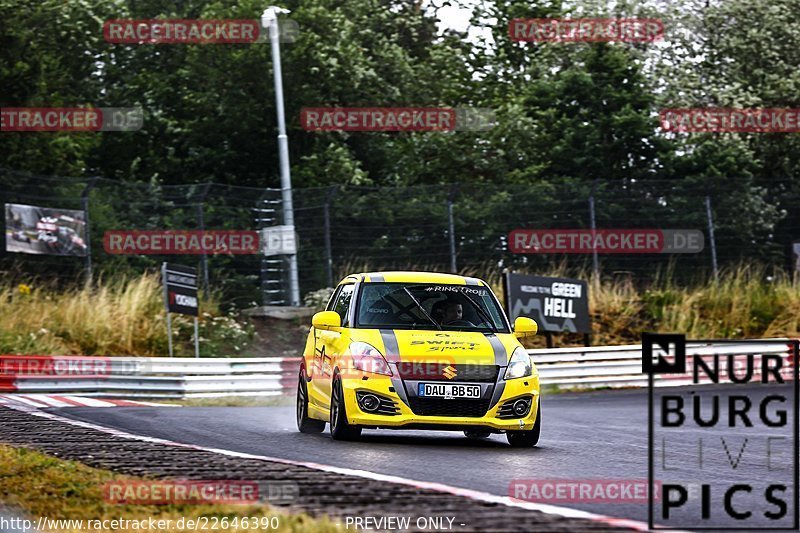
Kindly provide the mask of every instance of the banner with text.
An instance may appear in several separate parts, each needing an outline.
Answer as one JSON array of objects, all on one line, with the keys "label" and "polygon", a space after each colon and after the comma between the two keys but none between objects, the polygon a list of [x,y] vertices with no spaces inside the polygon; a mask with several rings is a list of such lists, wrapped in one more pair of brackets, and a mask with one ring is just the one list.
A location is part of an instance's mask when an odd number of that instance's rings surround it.
[{"label": "banner with text", "polygon": [[581,280],[506,273],[505,278],[505,299],[509,316],[512,321],[519,316],[526,316],[536,320],[541,331],[554,332],[591,333],[591,325],[588,304],[588,283]]}]

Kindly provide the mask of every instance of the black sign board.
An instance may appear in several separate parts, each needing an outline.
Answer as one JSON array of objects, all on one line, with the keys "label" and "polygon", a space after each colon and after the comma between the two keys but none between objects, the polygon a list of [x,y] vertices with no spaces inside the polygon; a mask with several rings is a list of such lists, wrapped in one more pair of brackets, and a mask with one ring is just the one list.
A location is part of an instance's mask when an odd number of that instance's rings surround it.
[{"label": "black sign board", "polygon": [[588,285],[585,281],[566,278],[545,277],[510,273],[506,273],[504,278],[505,286],[505,296],[508,315],[512,321],[519,316],[525,316],[535,319],[541,332],[566,332],[591,334],[591,326],[588,304]]},{"label": "black sign board", "polygon": [[163,263],[162,268],[162,281],[164,285],[165,301],[168,311],[197,317],[198,315],[197,269],[175,264]]}]

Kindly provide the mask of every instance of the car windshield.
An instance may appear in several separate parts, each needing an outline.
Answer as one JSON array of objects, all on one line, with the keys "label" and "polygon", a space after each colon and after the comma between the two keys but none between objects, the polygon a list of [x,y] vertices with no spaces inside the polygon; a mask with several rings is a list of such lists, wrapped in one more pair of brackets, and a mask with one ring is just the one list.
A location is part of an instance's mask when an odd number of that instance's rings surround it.
[{"label": "car windshield", "polygon": [[489,289],[485,287],[447,284],[403,283],[367,283],[362,286],[357,309],[357,327],[366,328],[416,329],[493,332],[508,332],[508,328],[498,304]]}]

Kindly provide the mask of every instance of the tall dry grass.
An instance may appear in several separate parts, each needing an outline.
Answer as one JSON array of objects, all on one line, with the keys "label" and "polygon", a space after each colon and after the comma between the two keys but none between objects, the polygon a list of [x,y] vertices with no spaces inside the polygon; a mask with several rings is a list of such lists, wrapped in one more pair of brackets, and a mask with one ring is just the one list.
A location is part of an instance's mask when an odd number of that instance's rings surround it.
[{"label": "tall dry grass", "polygon": [[[783,271],[769,271],[764,267],[754,263],[742,263],[722,270],[718,280],[699,280],[689,283],[677,284],[671,266],[657,272],[652,282],[646,285],[636,284],[629,278],[599,279],[589,271],[574,272],[563,261],[543,270],[529,273],[543,276],[570,277],[589,280],[589,303],[593,324],[593,343],[618,344],[638,342],[642,331],[679,332],[694,338],[748,338],[785,336],[800,337],[800,276],[791,277]],[[478,277],[487,281],[499,296],[502,290],[502,274],[495,264],[483,263],[462,267],[459,274]],[[347,273],[375,271],[374,265],[352,261],[342,271]],[[400,269],[421,271],[437,269],[426,265],[410,264]],[[580,336],[565,336],[566,342],[583,342]]]},{"label": "tall dry grass", "polygon": [[[94,284],[63,291],[55,290],[52,286],[32,284],[28,295],[18,285],[0,284],[0,353],[12,353],[138,355],[162,356],[168,352],[163,296],[159,276],[155,274],[147,274],[137,277],[115,277],[99,280]],[[179,340],[186,340],[191,333],[191,321],[185,317],[173,315],[174,336]],[[201,308],[205,313],[200,324],[214,324],[218,306],[214,300],[206,297],[201,300]],[[203,334],[210,328],[201,328],[201,341]]]},{"label": "tall dry grass", "polygon": [[151,354],[161,352],[166,343],[163,302],[158,275],[151,274],[133,278],[120,277],[65,291],[58,291],[50,287],[32,285],[30,294],[24,294],[15,286],[0,286],[0,340],[3,350],[22,353],[38,352],[67,354],[71,353],[88,354]]},{"label": "tall dry grass", "polygon": [[[606,345],[639,343],[642,331],[685,333],[689,338],[733,338],[800,337],[800,276],[791,277],[782,271],[769,271],[760,265],[743,263],[723,270],[718,280],[702,281],[678,285],[669,267],[657,274],[653,282],[646,286],[636,285],[628,278],[602,280],[588,272],[575,273],[568,270],[564,262],[536,275],[587,279],[589,284],[589,304],[593,327],[593,343]],[[461,273],[485,278],[499,295],[502,286],[499,273],[484,275],[483,266],[466,269]],[[580,344],[583,338],[577,335],[565,335],[559,341],[559,345]],[[531,346],[544,346],[545,340],[538,336]]]},{"label": "tall dry grass", "polygon": [[[685,333],[690,338],[721,338],[800,337],[800,276],[791,278],[784,273],[770,273],[758,266],[744,264],[721,272],[719,280],[679,286],[667,270],[646,288],[625,279],[601,280],[586,273],[576,275],[589,280],[590,304],[593,326],[593,344],[613,345],[639,342],[642,331]],[[156,274],[101,280],[94,285],[63,291],[34,285],[30,294],[22,294],[16,286],[0,283],[0,353],[144,355],[160,356],[167,354],[167,339],[160,281]],[[204,298],[200,307],[210,314],[201,317],[201,354],[212,356],[239,352],[253,335],[250,326],[236,322],[231,316],[219,316],[215,300]],[[175,338],[186,342],[177,349],[190,353],[191,320],[174,314]],[[461,273],[485,278],[500,294],[501,282],[497,269],[482,265],[464,269]],[[575,276],[563,264],[538,274],[564,277]],[[558,339],[559,345],[581,344],[581,336],[565,334]],[[544,339],[539,335],[531,346],[544,346]],[[367,264],[362,266],[360,270],[369,271]]]},{"label": "tall dry grass", "polygon": [[670,284],[652,291],[645,299],[645,312],[653,317],[658,330],[684,332],[691,338],[741,338],[785,336],[800,337],[800,276],[790,277],[784,272],[769,273],[761,267],[750,265],[740,265],[721,273],[719,280],[712,280],[707,284],[690,288],[677,288]]},{"label": "tall dry grass", "polygon": [[[800,336],[800,276],[792,277],[781,271],[772,272],[754,263],[743,263],[723,270],[718,280],[699,280],[689,283],[677,284],[671,266],[657,272],[652,282],[646,285],[636,284],[629,278],[599,279],[589,271],[576,272],[569,269],[566,262],[559,262],[547,269],[529,273],[543,276],[570,277],[589,280],[589,303],[593,326],[593,344],[613,344],[639,343],[643,331],[684,333],[690,338],[746,338]],[[458,273],[485,279],[499,296],[502,291],[502,274],[495,264],[483,263],[463,267]],[[347,273],[377,270],[373,264],[350,261],[342,271]],[[583,342],[582,336],[565,334],[559,337],[559,345],[579,344]],[[409,264],[401,269],[421,271],[437,269],[426,265]],[[544,346],[545,340],[540,336],[531,341],[531,346]]]}]

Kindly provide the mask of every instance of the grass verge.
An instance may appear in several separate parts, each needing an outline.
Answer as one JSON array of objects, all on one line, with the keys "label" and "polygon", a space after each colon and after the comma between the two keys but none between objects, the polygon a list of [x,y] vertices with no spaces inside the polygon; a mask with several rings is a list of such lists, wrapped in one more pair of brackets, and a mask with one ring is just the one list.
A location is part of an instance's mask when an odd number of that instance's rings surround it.
[{"label": "grass verge", "polygon": [[[160,531],[194,531],[194,529],[177,527],[179,519],[222,518],[227,516],[229,524],[236,517],[276,518],[278,529],[243,527],[216,529],[224,531],[237,531],[326,532],[342,531],[328,519],[316,519],[304,514],[288,514],[263,505],[118,505],[104,501],[103,487],[106,483],[142,480],[88,467],[75,461],[66,461],[29,450],[0,445],[0,501],[6,508],[24,515],[35,522],[41,517],[69,520],[112,520],[116,519],[139,520],[152,518],[156,520],[171,520],[171,527]],[[52,531],[69,533],[90,530],[85,527],[81,529],[74,524],[48,528]],[[116,531],[141,531],[144,529],[128,527]]]}]

